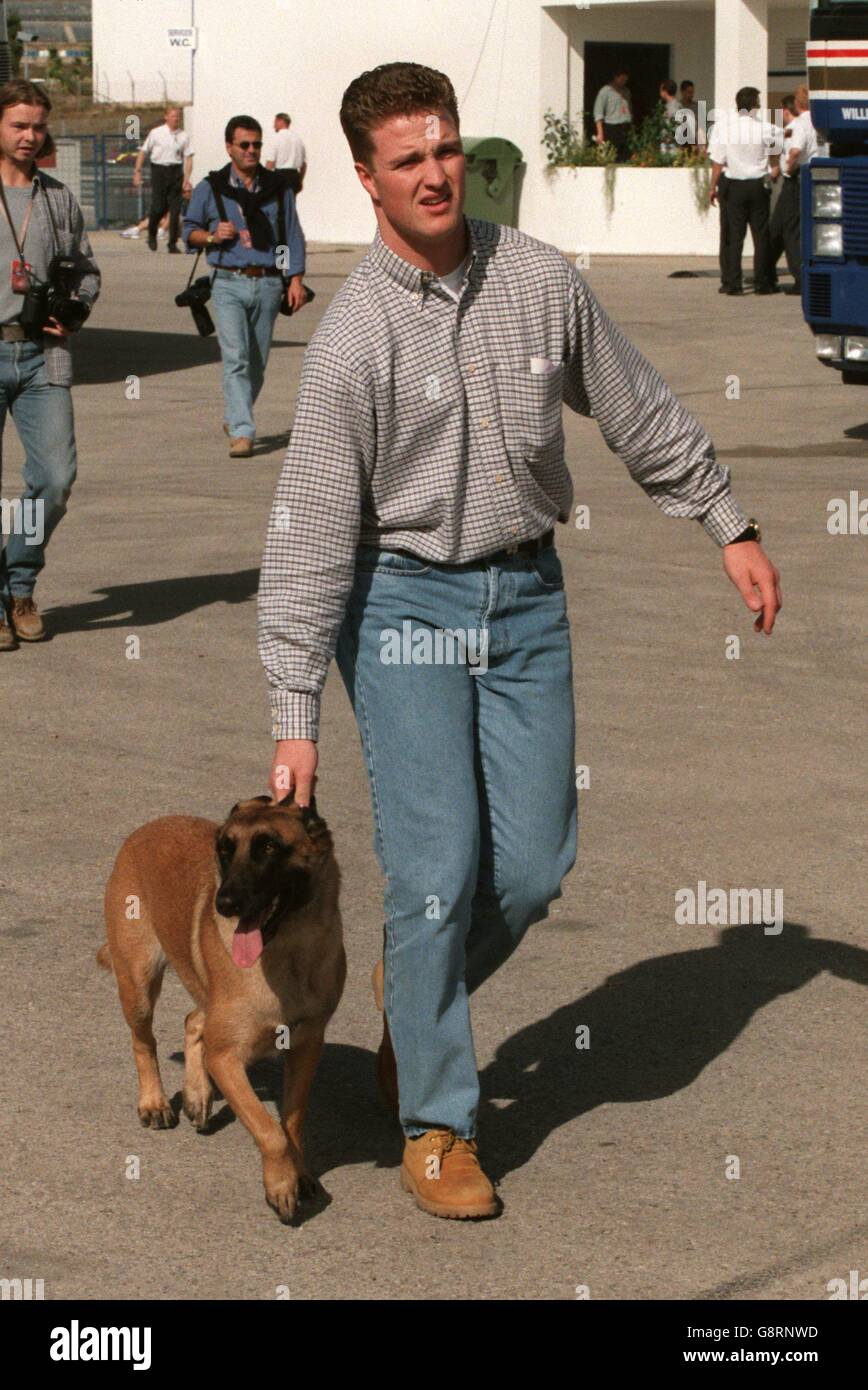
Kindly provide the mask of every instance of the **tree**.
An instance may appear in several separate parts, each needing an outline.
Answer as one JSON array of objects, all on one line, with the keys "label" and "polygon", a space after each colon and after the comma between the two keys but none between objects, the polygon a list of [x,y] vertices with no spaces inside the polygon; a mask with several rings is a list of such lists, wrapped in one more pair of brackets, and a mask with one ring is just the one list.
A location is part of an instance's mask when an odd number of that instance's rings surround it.
[{"label": "tree", "polygon": [[13,76],[19,76],[23,51],[23,45],[18,36],[22,26],[22,20],[17,11],[13,11],[7,15],[7,27]]}]

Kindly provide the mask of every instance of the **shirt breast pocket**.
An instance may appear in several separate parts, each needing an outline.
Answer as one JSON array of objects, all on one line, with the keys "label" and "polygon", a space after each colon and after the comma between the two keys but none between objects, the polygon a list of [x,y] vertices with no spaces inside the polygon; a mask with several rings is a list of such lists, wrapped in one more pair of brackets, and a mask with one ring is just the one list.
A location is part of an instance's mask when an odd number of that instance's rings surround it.
[{"label": "shirt breast pocket", "polygon": [[563,449],[562,403],[564,376],[564,365],[561,361],[550,371],[532,374],[529,369],[503,368],[496,372],[497,389],[506,445],[510,453],[525,457],[544,456]]}]

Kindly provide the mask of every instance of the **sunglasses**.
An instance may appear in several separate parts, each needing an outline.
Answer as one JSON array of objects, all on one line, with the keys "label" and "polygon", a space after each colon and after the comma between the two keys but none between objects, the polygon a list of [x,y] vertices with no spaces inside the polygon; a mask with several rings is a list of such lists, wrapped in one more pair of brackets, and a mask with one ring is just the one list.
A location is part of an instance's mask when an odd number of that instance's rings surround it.
[{"label": "sunglasses", "polygon": [[250,149],[258,150],[262,148],[263,142],[261,141],[239,141],[236,142],[238,149],[239,148],[243,151]]}]

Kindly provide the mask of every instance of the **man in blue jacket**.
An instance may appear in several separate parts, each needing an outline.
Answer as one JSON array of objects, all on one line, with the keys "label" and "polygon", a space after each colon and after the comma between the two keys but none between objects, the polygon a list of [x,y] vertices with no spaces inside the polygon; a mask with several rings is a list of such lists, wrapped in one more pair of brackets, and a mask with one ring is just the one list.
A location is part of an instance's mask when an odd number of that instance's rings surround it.
[{"label": "man in blue jacket", "polygon": [[252,116],[240,115],[228,121],[225,137],[229,163],[197,184],[184,219],[183,236],[188,246],[206,249],[208,263],[214,268],[212,295],[223,364],[224,430],[231,440],[230,457],[240,458],[252,455],[255,431],[252,409],[262,387],[276,318],[285,296],[289,311],[296,312],[307,300],[302,281],[305,265],[305,242],[297,216],[291,171],[271,171],[261,165],[262,127]]}]

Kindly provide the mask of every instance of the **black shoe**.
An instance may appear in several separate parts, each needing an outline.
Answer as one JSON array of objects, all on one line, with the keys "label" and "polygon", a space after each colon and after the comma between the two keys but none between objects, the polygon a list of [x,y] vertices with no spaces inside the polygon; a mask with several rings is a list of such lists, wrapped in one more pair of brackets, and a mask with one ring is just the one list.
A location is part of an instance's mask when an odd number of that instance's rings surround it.
[{"label": "black shoe", "polygon": [[776,285],[769,285],[761,287],[755,289],[755,295],[770,295],[780,293],[780,287]]},{"label": "black shoe", "polygon": [[794,296],[801,296],[801,286],[793,285],[795,286],[788,286],[783,289],[783,294]]},{"label": "black shoe", "polygon": [[168,254],[181,254],[180,249],[176,243],[168,246]]},{"label": "black shoe", "polygon": [[730,296],[740,296],[744,293],[742,288],[738,288],[736,289],[727,289],[723,292]]},{"label": "black shoe", "polygon": [[148,248],[153,252],[157,251],[157,236],[149,234],[147,240]]}]

